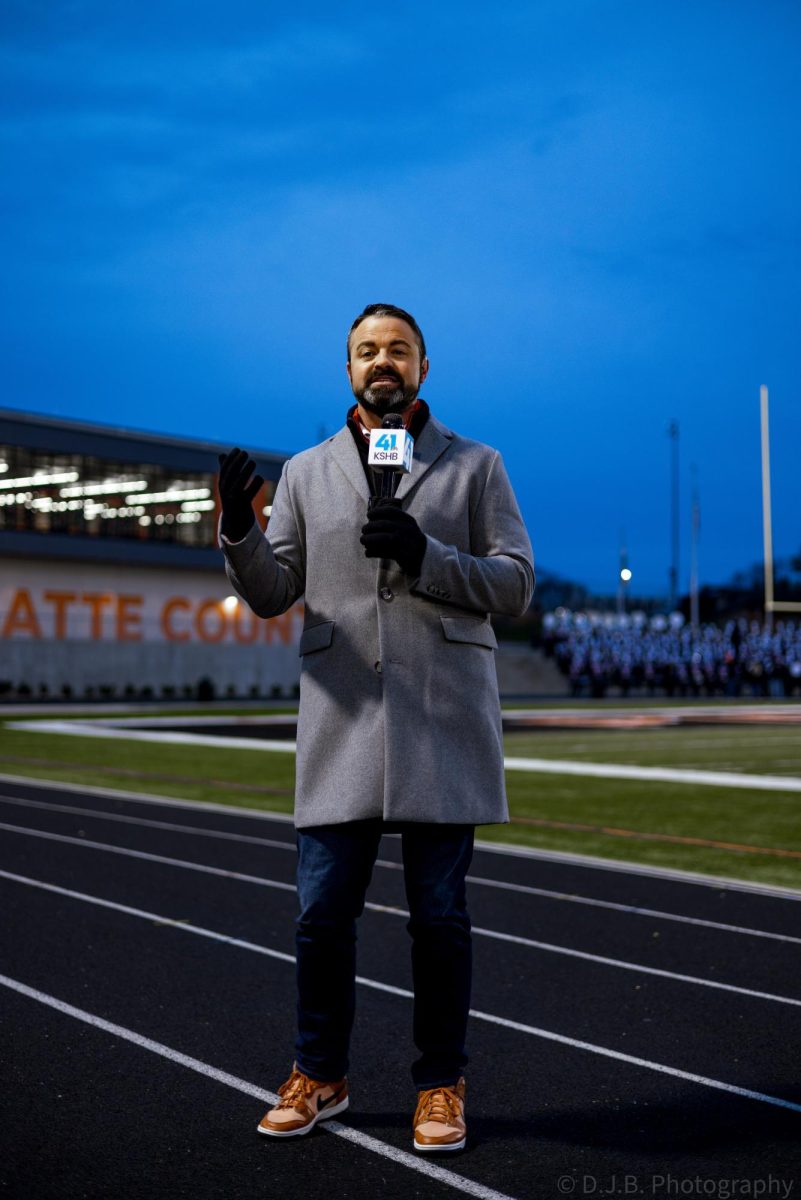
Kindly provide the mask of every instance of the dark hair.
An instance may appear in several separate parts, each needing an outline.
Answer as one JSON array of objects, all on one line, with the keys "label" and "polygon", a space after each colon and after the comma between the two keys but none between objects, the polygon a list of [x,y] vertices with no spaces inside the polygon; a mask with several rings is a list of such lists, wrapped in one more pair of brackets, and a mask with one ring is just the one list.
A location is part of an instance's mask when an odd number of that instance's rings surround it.
[{"label": "dark hair", "polygon": [[426,349],[423,335],[414,317],[402,308],[390,304],[376,303],[367,306],[354,320],[348,333],[347,344],[347,356],[350,361],[350,345],[352,332],[366,319],[372,317],[393,317],[401,319],[411,327],[418,341],[421,361],[426,357]]}]

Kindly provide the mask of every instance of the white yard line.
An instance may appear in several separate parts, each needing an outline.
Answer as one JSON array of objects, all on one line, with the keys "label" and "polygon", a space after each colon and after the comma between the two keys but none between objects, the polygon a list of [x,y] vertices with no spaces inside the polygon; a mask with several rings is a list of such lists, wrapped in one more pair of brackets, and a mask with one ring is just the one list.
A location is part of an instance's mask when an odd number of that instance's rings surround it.
[{"label": "white yard line", "polygon": [[[547,1030],[470,1008],[469,1013],[473,1018],[529,1035],[537,1037],[737,1095],[801,1113],[801,1105],[784,1099],[683,1070],[576,1039]],[[0,871],[2,877],[71,898],[105,907],[147,920],[160,926],[168,926],[286,962],[295,962],[294,956],[178,920],[174,920],[155,913],[126,906],[8,872]],[[357,975],[356,982],[376,990],[398,996],[413,999],[413,992]],[[0,975],[0,983],[14,987],[16,982]],[[28,995],[32,990],[20,984],[16,990],[25,990]]]},{"label": "white yard line", "polygon": [[561,774],[602,778],[624,779],[651,782],[662,782],[764,790],[801,792],[801,777],[749,774],[732,772],[636,766],[627,764],[583,762],[564,760],[505,757],[504,762],[505,770],[527,772]]},{"label": "white yard line", "polygon": [[177,732],[172,733],[115,727],[76,720],[72,721],[27,721],[5,722],[5,728],[28,732],[51,733],[63,735],[186,745],[193,745],[223,748],[252,749],[273,752],[296,753],[296,742],[254,738],[215,736]]},{"label": "white yard line", "polygon": [[[708,928],[713,930],[774,940],[788,944],[801,944],[801,937],[741,926],[626,904],[468,874],[466,878],[469,883],[519,893],[639,916]],[[28,799],[0,794],[0,802],[22,807],[87,816],[94,819],[116,822],[210,838],[273,848],[296,853],[295,841],[272,839],[189,825],[106,812],[96,809]],[[375,866],[402,872],[403,864],[377,858]]]},{"label": "white yard line", "polygon": [[[740,879],[618,859],[475,838],[475,849],[484,852],[556,863],[587,869],[657,878],[684,884],[737,891],[785,900],[801,901],[801,890],[779,885],[757,883]],[[20,785],[166,807],[241,816],[249,820],[294,824],[294,815],[242,805],[191,800],[184,798],[38,777],[0,772],[0,781]]]},{"label": "white yard line", "polygon": [[[0,975],[0,985],[179,1065],[272,1106],[279,1101],[278,1095],[118,1024],[112,1022],[4,975]],[[479,1200],[512,1200],[508,1196],[411,1153],[399,1149],[365,1133],[334,1120],[319,1123],[319,1128],[342,1138],[359,1147],[370,1151]]]},{"label": "white yard line", "polygon": [[[473,933],[526,946],[540,951],[559,954],[639,973],[653,975],[679,982],[702,986],[759,999],[801,1007],[801,1000],[789,997],[655,968],[625,960],[620,960],[496,931],[473,927]],[[0,829],[42,839],[161,864],[283,891],[296,892],[296,887],[285,882],[114,845],[0,822]],[[400,908],[365,901],[365,908],[376,912],[409,918],[409,912]],[[0,876],[7,874],[0,870]]]},{"label": "white yard line", "polygon": [[724,702],[717,705],[673,705],[657,706],[645,705],[637,707],[579,707],[539,708],[502,706],[503,716],[511,716],[541,718],[578,717],[586,720],[590,716],[600,719],[638,716],[655,716],[675,719],[678,724],[683,715],[698,717],[711,716],[718,719],[728,713],[737,713],[750,719],[768,716],[787,716],[798,719],[801,712],[798,701],[792,699],[783,703],[766,704],[734,703]]},{"label": "white yard line", "polygon": [[[505,757],[503,766],[509,771],[561,774],[588,777],[634,780],[645,782],[661,782],[763,790],[801,792],[801,781],[799,777],[660,767],[646,767],[627,764],[583,762],[564,760],[518,757]],[[6,728],[31,732],[52,733],[103,738],[122,738],[129,740],[272,752],[296,753],[296,742],[270,739],[231,737],[174,732],[166,733],[75,721],[45,721],[6,722]]]}]

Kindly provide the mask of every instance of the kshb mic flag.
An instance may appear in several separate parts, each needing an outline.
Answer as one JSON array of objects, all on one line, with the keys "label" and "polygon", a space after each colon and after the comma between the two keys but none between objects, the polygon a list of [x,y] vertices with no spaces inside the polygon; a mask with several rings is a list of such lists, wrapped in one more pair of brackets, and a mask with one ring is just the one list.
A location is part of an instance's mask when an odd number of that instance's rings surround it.
[{"label": "kshb mic flag", "polygon": [[412,468],[413,450],[414,440],[408,430],[402,429],[373,428],[370,432],[370,443],[368,455],[368,464],[373,467],[388,468],[398,472],[409,473]]}]

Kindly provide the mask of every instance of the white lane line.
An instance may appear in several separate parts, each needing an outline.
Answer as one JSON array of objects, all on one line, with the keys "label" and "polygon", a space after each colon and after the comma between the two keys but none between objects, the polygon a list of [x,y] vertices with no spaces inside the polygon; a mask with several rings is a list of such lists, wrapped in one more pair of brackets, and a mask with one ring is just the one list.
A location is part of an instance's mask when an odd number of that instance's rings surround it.
[{"label": "white lane line", "polygon": [[[682,884],[735,891],[783,900],[801,901],[801,889],[754,882],[746,880],[618,859],[497,841],[475,839],[476,851],[572,866],[593,871],[599,870],[616,874],[643,876]],[[129,802],[205,812],[218,812],[228,816],[239,816],[245,819],[295,825],[292,814],[240,805],[201,801],[94,785],[72,783],[67,781],[0,772],[0,781],[23,786],[70,792]]]},{"label": "white lane line", "polygon": [[[45,891],[145,920],[159,926],[170,927],[218,942],[284,962],[295,963],[294,955],[202,927],[180,918],[172,918],[153,912],[77,891],[11,872],[0,870],[0,877]],[[408,998],[414,996],[411,991],[365,977],[356,976],[357,982],[376,991]]]},{"label": "white lane line", "polygon": [[801,937],[720,922],[638,906],[609,901],[499,880],[490,879],[469,874],[466,879],[475,884],[563,901],[656,919],[709,928],[714,930],[758,937],[790,944],[801,944]]},{"label": "white lane line", "polygon": [[[756,990],[685,974],[681,974],[628,961],[616,959],[474,926],[473,933],[551,953],[555,953],[625,970],[657,976],[678,982],[707,987],[748,997],[801,1007],[801,1000],[794,998]],[[69,836],[0,822],[0,828],[20,834],[145,860],[283,891],[296,892],[296,886],[283,882],[174,858]],[[411,914],[402,908],[366,901],[364,907],[371,911],[399,916],[408,919]]]},{"label": "white lane line", "polygon": [[[504,768],[508,770],[620,779],[767,790],[801,792],[801,778],[706,770],[635,766],[630,764],[584,762],[522,757],[504,757]],[[120,738],[131,740],[275,752],[296,753],[296,742],[269,739],[192,734],[180,732],[165,733],[89,724],[85,722],[40,720],[7,722],[5,727],[14,730],[64,734],[87,737]]]},{"label": "white lane line", "polygon": [[[476,1019],[516,1031],[686,1080],[801,1113],[801,1105],[784,1099],[707,1077],[576,1039],[547,1030],[470,1008],[469,1014]],[[287,962],[295,962],[294,956],[184,922],[89,895],[1,870],[0,875],[13,881],[149,920],[159,925],[168,926]],[[372,989],[413,1000],[414,992],[357,975],[356,982]]]},{"label": "white lane line", "polygon": [[84,807],[28,799],[0,794],[0,802],[24,807],[91,817],[91,818],[141,826],[174,832],[183,832],[216,839],[263,846],[296,852],[295,841],[265,838],[256,836],[194,826],[183,823],[177,823],[132,816]]},{"label": "white lane line", "polygon": [[[0,975],[0,985],[168,1060],[272,1106],[279,1101],[278,1095],[156,1041],[4,975]],[[319,1128],[342,1138],[359,1147],[370,1151],[479,1200],[512,1200],[508,1196],[468,1178],[395,1147],[338,1121],[330,1120],[319,1124]]]},{"label": "white lane line", "polygon": [[294,825],[294,814],[242,805],[193,800],[180,797],[79,783],[30,775],[18,775],[0,772],[0,782],[54,791],[62,791],[133,803],[146,804],[150,806],[169,807],[185,810],[221,813],[227,816],[238,816],[250,820]]},{"label": "white lane line", "polygon": [[[467,882],[483,886],[614,911],[708,928],[720,931],[769,939],[789,944],[801,944],[801,937],[783,934],[636,906],[614,902],[467,874]],[[263,846],[296,852],[295,841],[264,838],[178,823],[173,823],[112,813],[90,808],[38,801],[0,794],[0,802],[38,809],[88,816],[92,818],[186,833],[199,836]],[[374,865],[402,872],[404,864],[378,858]]]},{"label": "white lane line", "polygon": [[477,850],[514,857],[519,857],[570,866],[582,869],[640,876],[647,878],[737,892],[796,902],[801,901],[801,889],[685,870],[604,856],[583,854],[561,850],[551,850],[536,846],[527,846],[505,842],[475,839],[474,845]]},{"label": "white lane line", "polygon": [[153,922],[160,926],[170,926],[213,940],[293,964],[296,959],[293,955],[201,927],[180,918],[171,918],[153,912],[60,886],[12,872],[0,870],[0,877],[38,889]]},{"label": "white lane line", "polygon": [[801,1105],[784,1099],[741,1087],[644,1059],[537,1028],[533,1026],[488,1014],[475,1010],[470,1010],[470,1015],[517,1031],[545,1038],[578,1049],[584,1050],[634,1065],[639,1066],[699,1084],[801,1113]]},{"label": "white lane line", "polygon": [[26,835],[121,855],[221,877],[291,892],[297,891],[294,885],[261,877],[206,865],[198,864],[175,858],[99,842],[88,839],[53,833],[0,822],[0,829]]},{"label": "white lane line", "polygon": [[801,1007],[801,999],[792,998],[742,987],[708,979],[657,968],[579,950],[555,944],[546,943],[520,936],[473,926],[473,933],[500,940],[523,945],[543,951],[584,960],[599,964],[665,978],[671,980],[694,984],[752,997]]},{"label": "white lane line", "polygon": [[656,782],[661,782],[763,790],[801,792],[801,778],[704,770],[638,766],[626,764],[583,762],[565,760],[507,757],[503,760],[505,769],[510,770]]}]

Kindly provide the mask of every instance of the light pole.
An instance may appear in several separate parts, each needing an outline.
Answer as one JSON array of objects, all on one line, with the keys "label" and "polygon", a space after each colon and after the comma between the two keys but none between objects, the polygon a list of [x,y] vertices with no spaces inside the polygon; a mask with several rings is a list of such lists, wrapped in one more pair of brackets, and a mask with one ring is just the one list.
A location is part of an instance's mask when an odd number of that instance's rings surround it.
[{"label": "light pole", "polygon": [[765,622],[768,631],[772,630],[773,616],[773,565],[769,440],[768,387],[761,384],[760,391],[761,442],[762,468],[763,522]]},{"label": "light pole", "polygon": [[691,546],[690,595],[690,617],[693,630],[697,630],[700,624],[699,615],[698,547],[700,524],[700,506],[698,494],[696,465],[692,464],[691,468],[692,490]]},{"label": "light pole", "polygon": [[670,585],[669,590],[669,606],[672,612],[676,608],[678,595],[679,526],[679,425],[677,420],[673,419],[668,428],[668,434],[671,440],[671,531],[672,559],[669,574]]},{"label": "light pole", "polygon": [[617,610],[618,614],[624,614],[626,607],[626,588],[633,574],[628,567],[627,549],[625,543],[625,534],[622,530],[619,557],[619,579],[617,597]]}]

